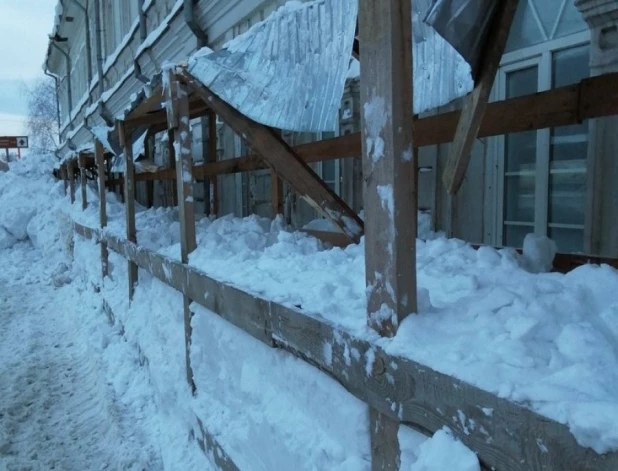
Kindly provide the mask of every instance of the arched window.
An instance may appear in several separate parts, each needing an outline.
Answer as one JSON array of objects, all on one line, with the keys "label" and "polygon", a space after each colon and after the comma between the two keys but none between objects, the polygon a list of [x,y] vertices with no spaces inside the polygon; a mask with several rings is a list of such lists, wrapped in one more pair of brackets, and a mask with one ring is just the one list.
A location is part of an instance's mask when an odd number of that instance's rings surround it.
[{"label": "arched window", "polygon": [[587,26],[572,0],[520,0],[505,52],[510,52],[586,30]]}]

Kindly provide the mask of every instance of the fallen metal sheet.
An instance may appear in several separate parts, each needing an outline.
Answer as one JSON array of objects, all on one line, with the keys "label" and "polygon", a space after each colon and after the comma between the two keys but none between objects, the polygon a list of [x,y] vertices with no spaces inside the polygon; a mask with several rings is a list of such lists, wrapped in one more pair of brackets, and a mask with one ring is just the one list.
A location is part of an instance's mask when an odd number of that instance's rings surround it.
[{"label": "fallen metal sheet", "polygon": [[[188,71],[222,99],[248,117],[262,124],[285,130],[317,132],[337,130],[339,122],[338,112],[349,68],[358,11],[358,0],[318,0],[306,3],[290,2],[261,23],[231,41],[218,51],[203,49],[190,58]],[[471,66],[425,19],[431,12],[439,18],[447,6],[431,0],[414,0],[413,6],[414,90],[414,112],[419,113],[442,106],[470,92],[474,86]],[[455,44],[468,44],[464,39]],[[490,2],[494,0],[475,0],[479,2]],[[468,14],[456,18],[467,19]]]},{"label": "fallen metal sheet", "polygon": [[498,4],[498,0],[433,0],[433,4],[426,15],[425,20],[434,30],[450,43],[453,48],[470,64],[475,73],[478,69],[483,48],[491,22],[496,13]]},{"label": "fallen metal sheet", "polygon": [[339,121],[338,112],[350,61],[358,10],[358,0],[318,0],[309,3],[290,2],[275,12],[267,19],[225,45],[223,49],[216,52],[204,50],[198,52],[189,60],[189,72],[222,99],[248,117],[262,124],[281,129],[300,131],[332,131],[338,128]]}]

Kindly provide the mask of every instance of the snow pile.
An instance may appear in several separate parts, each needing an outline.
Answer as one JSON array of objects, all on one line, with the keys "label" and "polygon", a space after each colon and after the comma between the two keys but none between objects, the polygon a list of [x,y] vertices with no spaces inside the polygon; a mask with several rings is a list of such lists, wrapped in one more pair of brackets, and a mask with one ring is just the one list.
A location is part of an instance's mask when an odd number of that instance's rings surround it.
[{"label": "snow pile", "polygon": [[[580,443],[601,452],[618,449],[618,427],[607,423],[618,424],[618,404],[615,399],[618,386],[618,272],[607,266],[583,266],[567,274],[531,272],[530,260],[545,263],[554,256],[547,247],[539,249],[533,257],[522,257],[513,250],[484,247],[476,250],[464,242],[431,233],[427,241],[417,240],[417,274],[419,286],[419,314],[404,321],[395,340],[378,340],[388,352],[409,358],[509,399],[522,403],[551,418],[568,425]],[[197,222],[198,248],[190,257],[190,263],[211,276],[277,302],[302,308],[307,314],[325,318],[364,338],[375,340],[373,333],[367,330],[364,265],[364,244],[326,250],[324,244],[302,232],[292,232],[278,223],[253,216],[243,219],[226,216],[213,222],[205,218]],[[179,259],[177,215],[174,211],[157,209],[140,212],[137,217],[138,241],[172,258]],[[110,229],[123,236],[123,221],[110,222]]]},{"label": "snow pile", "polygon": [[53,156],[27,156],[19,161],[11,163],[10,171],[0,174],[0,249],[12,247],[17,241],[31,240],[35,246],[42,249],[50,257],[55,257],[61,249],[59,242],[70,237],[70,220],[66,215],[66,208],[62,201],[62,183],[55,182],[51,172],[54,163]]}]

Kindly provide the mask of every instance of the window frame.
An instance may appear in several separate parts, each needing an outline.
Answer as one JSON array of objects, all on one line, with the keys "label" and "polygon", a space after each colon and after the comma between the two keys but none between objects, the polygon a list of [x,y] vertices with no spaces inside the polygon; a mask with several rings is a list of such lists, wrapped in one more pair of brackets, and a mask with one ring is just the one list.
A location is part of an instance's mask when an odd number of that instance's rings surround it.
[{"label": "window frame", "polygon": [[[502,59],[491,96],[492,101],[504,100],[506,95],[507,77],[509,73],[536,65],[538,69],[538,78],[537,91],[546,91],[552,89],[553,55],[559,51],[583,46],[590,43],[590,30],[566,36],[505,54]],[[489,200],[493,202],[490,217],[494,220],[488,224],[494,231],[488,234],[490,244],[504,246],[505,224],[520,225],[517,221],[504,221],[506,198],[504,191],[506,181],[505,162],[505,153],[506,135],[491,138],[490,149],[495,158],[486,170],[489,174],[487,180],[489,185],[486,189],[486,194],[495,196]],[[549,228],[549,202],[551,139],[551,128],[537,130],[537,158],[536,162],[534,214],[533,232],[538,235],[547,236]],[[584,248],[587,242],[586,238],[588,221],[584,221]],[[586,193],[590,193],[590,188],[586,188]],[[561,224],[551,226],[562,227]]]}]

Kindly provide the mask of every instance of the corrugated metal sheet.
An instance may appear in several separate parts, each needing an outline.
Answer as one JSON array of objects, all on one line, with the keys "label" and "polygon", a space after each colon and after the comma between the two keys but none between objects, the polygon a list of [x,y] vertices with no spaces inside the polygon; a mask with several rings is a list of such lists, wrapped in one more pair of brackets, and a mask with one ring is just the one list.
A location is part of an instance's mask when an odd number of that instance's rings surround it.
[{"label": "corrugated metal sheet", "polygon": [[413,19],[414,91],[414,113],[421,113],[439,107],[467,94],[473,89],[474,85],[471,66],[435,29],[424,21],[435,2],[431,0],[413,0]]},{"label": "corrugated metal sheet", "polygon": [[[203,50],[194,55],[189,63],[189,72],[226,102],[257,122],[277,128],[295,131],[333,131],[338,127],[337,112],[339,108],[348,69],[358,10],[357,0],[319,0],[303,4],[288,4],[266,20],[224,46],[219,52]],[[414,112],[419,113],[439,107],[467,94],[473,89],[472,66],[475,62],[479,42],[485,37],[486,21],[493,9],[484,16],[479,8],[492,4],[496,0],[414,0],[413,5],[414,88]],[[467,54],[465,59],[449,42],[450,41]],[[441,36],[433,25],[445,32],[445,37]],[[483,20],[478,24],[465,22]],[[432,19],[432,26],[424,20]],[[445,18],[449,13],[455,16]]]},{"label": "corrugated metal sheet", "polygon": [[477,70],[480,60],[480,54],[488,32],[490,21],[497,12],[498,0],[433,0],[432,5],[426,15],[425,21],[453,46],[456,51],[471,65],[473,70]]},{"label": "corrugated metal sheet", "polygon": [[332,131],[338,127],[338,112],[351,56],[358,8],[358,0],[320,0],[308,3],[290,2],[269,17],[229,43],[222,50],[212,53],[199,52],[189,62],[189,72],[225,101],[252,119],[263,124],[281,129],[300,131]]}]

